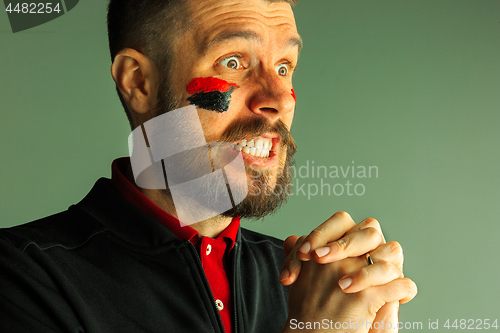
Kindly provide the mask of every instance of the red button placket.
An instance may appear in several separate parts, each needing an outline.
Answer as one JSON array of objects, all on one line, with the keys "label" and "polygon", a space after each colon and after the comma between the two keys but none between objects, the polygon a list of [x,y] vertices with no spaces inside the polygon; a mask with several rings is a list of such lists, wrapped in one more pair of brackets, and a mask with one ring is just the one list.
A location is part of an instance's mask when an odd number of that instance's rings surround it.
[{"label": "red button placket", "polygon": [[219,311],[226,332],[232,332],[231,325],[231,295],[229,282],[225,267],[225,259],[224,255],[226,248],[226,242],[221,239],[215,239],[207,237],[201,237],[200,254],[202,265],[213,293],[216,307]]}]

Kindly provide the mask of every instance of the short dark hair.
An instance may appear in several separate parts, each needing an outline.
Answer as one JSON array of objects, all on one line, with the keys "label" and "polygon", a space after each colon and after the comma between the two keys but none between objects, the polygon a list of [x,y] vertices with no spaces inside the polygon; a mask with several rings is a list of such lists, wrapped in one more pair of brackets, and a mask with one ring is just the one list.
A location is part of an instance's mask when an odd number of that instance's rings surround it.
[{"label": "short dark hair", "polygon": [[[159,89],[158,94],[169,94],[169,88],[171,64],[173,58],[172,47],[176,37],[183,31],[189,29],[191,16],[188,11],[187,0],[110,0],[108,4],[108,13],[107,17],[109,46],[112,62],[120,50],[127,48],[132,48],[146,55],[156,66],[159,72],[159,76],[165,85]],[[125,110],[131,127],[133,126],[130,110],[117,88],[120,100]],[[269,3],[285,2],[294,7],[299,0],[262,0]]]}]

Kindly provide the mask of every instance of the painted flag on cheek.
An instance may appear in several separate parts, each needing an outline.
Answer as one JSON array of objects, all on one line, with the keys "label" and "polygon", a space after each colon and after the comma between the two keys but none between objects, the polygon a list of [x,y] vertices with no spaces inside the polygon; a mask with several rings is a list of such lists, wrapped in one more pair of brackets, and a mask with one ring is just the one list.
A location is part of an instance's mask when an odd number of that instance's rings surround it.
[{"label": "painted flag on cheek", "polygon": [[230,98],[232,93],[238,86],[235,84],[230,83],[224,80],[212,77],[208,77],[204,78],[195,78],[187,85],[186,90],[191,96],[187,99],[191,104],[207,110],[211,110],[223,113],[228,110],[230,103]]}]

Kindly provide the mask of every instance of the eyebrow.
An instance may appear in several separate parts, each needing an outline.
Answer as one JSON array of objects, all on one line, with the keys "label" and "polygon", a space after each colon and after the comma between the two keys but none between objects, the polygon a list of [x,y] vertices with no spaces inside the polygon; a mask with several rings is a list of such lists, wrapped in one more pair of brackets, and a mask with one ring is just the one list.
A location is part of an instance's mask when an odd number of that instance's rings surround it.
[{"label": "eyebrow", "polygon": [[[249,30],[240,30],[236,31],[226,31],[219,34],[213,39],[207,43],[203,43],[202,52],[203,54],[207,50],[222,42],[228,41],[228,40],[241,38],[246,40],[253,41],[261,42],[262,40],[260,36],[256,32]],[[303,46],[302,38],[298,37],[293,37],[288,39],[287,44],[290,48],[297,46],[299,53]]]}]

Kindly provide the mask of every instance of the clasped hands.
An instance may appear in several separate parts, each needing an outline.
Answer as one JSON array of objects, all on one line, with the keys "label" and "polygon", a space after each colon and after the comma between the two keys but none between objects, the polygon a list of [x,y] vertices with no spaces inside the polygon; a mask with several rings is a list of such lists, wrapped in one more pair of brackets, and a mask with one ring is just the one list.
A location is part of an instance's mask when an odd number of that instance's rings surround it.
[{"label": "clasped hands", "polygon": [[[302,323],[303,331],[312,332],[397,332],[399,303],[406,303],[415,297],[417,290],[415,283],[403,275],[403,251],[398,242],[386,242],[378,221],[370,217],[356,225],[348,213],[338,212],[305,237],[290,236],[285,240],[284,249],[286,259],[282,269],[280,280],[283,285],[292,285],[289,294],[289,316],[283,332],[291,331],[296,332],[300,325],[292,328],[289,323]],[[307,329],[306,323],[323,322],[322,328]],[[367,262],[367,253],[372,257],[373,265]]]}]

